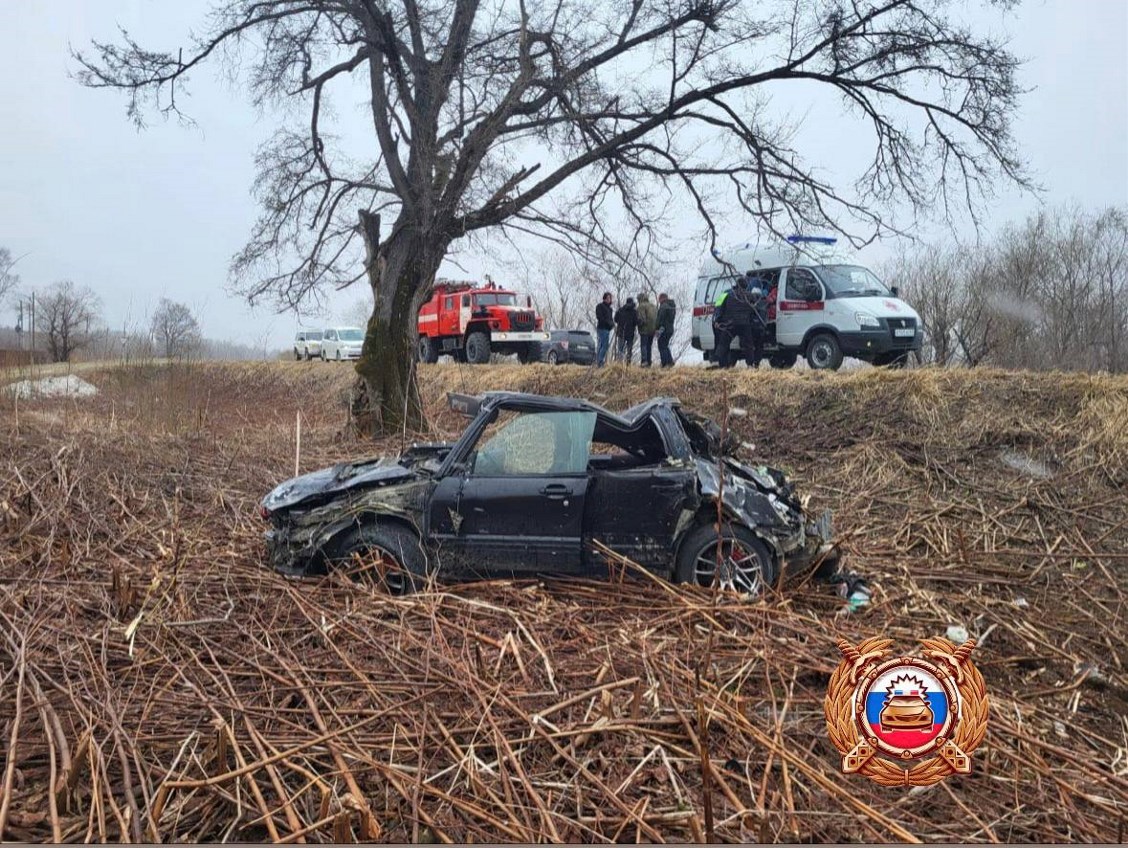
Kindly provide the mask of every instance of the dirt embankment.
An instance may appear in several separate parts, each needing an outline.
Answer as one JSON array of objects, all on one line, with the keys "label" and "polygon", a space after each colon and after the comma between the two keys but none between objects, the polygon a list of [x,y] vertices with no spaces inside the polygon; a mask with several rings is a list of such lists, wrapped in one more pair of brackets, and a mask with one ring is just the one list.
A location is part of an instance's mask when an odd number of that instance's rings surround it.
[{"label": "dirt embankment", "polygon": [[[702,839],[710,827],[724,840],[1115,840],[1123,838],[1128,791],[1128,629],[1128,379],[1077,375],[923,371],[842,375],[435,366],[420,372],[434,437],[454,437],[462,421],[442,406],[443,393],[505,388],[586,396],[615,408],[663,394],[728,422],[752,446],[751,455],[792,471],[817,508],[830,507],[852,568],[871,578],[874,603],[850,615],[832,592],[810,585],[753,604],[627,576],[600,583],[496,583],[442,588],[397,601],[339,581],[291,584],[265,570],[255,505],[266,489],[293,472],[295,423],[301,414],[303,470],[399,443],[362,444],[341,433],[350,369],[314,363],[182,367],[152,366],[83,373],[100,391],[93,399],[5,402],[0,419],[0,735],[5,741],[0,826],[8,839],[501,839]],[[952,626],[968,630],[991,697],[991,722],[970,774],[924,790],[884,789],[841,773],[821,715],[825,687],[838,658],[833,641],[883,635],[905,649]]]}]

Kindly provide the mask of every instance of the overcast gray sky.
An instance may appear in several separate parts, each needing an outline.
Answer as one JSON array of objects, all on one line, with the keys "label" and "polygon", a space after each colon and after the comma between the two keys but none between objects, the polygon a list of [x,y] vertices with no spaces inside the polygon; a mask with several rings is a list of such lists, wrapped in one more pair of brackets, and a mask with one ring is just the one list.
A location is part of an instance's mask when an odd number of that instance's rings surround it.
[{"label": "overcast gray sky", "polygon": [[[275,116],[255,114],[241,91],[212,71],[194,75],[188,109],[198,125],[192,128],[156,119],[140,133],[127,120],[121,95],[84,89],[67,76],[75,69],[67,47],[84,47],[92,38],[113,39],[120,24],[145,45],[165,49],[181,43],[190,29],[201,25],[211,0],[57,0],[50,4],[0,0],[0,219],[0,244],[22,258],[17,269],[26,286],[40,287],[68,277],[100,294],[108,324],[142,323],[162,295],[185,302],[198,312],[207,336],[282,347],[289,343],[297,320],[266,307],[253,310],[226,289],[229,258],[245,241],[257,212],[251,193],[254,151],[277,124]],[[1047,191],[1038,198],[1005,189],[988,208],[988,230],[1031,213],[1040,204],[1075,203],[1090,210],[1128,202],[1128,3],[1123,0],[1032,0],[1008,15],[994,9],[974,13],[976,24],[1009,34],[1012,50],[1027,61],[1020,82],[1032,90],[1025,98],[1015,131],[1034,178]],[[841,112],[805,110],[797,103],[806,134],[825,137],[823,166],[833,171],[835,151],[850,152]],[[463,255],[464,273],[506,278],[508,269],[484,256]],[[365,294],[359,289],[330,296],[326,320],[339,319]],[[726,221],[721,244],[751,238],[750,222]],[[867,249],[864,258],[877,263],[894,246],[886,244]],[[685,262],[696,265],[705,245],[687,248]],[[10,306],[0,306],[0,324],[15,323]]]}]

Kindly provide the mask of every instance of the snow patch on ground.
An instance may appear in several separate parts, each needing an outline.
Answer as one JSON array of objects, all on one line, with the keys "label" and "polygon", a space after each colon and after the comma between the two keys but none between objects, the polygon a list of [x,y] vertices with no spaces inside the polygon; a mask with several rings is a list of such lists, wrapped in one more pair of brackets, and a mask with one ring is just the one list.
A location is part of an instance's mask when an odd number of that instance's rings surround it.
[{"label": "snow patch on ground", "polygon": [[91,384],[74,375],[68,375],[32,380],[25,380],[7,385],[3,390],[5,395],[19,399],[49,398],[62,397],[89,397],[97,394],[97,388]]}]

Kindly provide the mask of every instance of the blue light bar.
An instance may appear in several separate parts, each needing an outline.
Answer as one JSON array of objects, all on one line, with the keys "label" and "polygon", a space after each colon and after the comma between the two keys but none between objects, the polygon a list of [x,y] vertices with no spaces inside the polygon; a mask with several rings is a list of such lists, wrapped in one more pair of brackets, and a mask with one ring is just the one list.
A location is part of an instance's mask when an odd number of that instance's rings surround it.
[{"label": "blue light bar", "polygon": [[792,244],[803,243],[815,243],[827,245],[834,245],[838,240],[834,237],[811,236],[794,235],[787,237],[787,241]]}]

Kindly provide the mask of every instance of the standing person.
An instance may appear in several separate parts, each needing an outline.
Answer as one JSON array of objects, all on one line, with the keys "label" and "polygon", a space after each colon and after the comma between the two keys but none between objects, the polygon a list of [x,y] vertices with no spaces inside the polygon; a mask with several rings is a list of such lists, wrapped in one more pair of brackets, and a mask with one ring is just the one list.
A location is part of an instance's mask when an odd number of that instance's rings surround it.
[{"label": "standing person", "polygon": [[747,275],[737,279],[733,287],[725,293],[718,302],[714,315],[715,337],[716,341],[714,349],[722,367],[732,367],[736,362],[729,349],[731,340],[738,337],[747,363],[751,367],[757,367],[762,356],[763,336],[767,320],[766,301],[763,297],[758,281],[754,289],[750,286],[751,280]]},{"label": "standing person", "polygon": [[645,293],[639,293],[637,311],[638,317],[638,328],[640,343],[640,360],[642,367],[650,367],[652,363],[652,354],[654,335],[657,329],[657,307],[650,302],[649,295]]},{"label": "standing person", "polygon": [[636,331],[638,327],[638,315],[635,302],[632,298],[628,297],[625,303],[615,312],[614,321],[616,328],[617,343],[616,358],[629,364],[633,355],[633,348]]},{"label": "standing person", "polygon": [[674,323],[676,315],[676,304],[665,292],[658,295],[659,304],[657,312],[657,341],[661,364],[663,368],[672,367],[674,363],[669,347],[674,331]]},{"label": "standing person", "polygon": [[753,368],[758,368],[763,356],[764,343],[768,333],[769,304],[765,290],[765,281],[757,277],[750,281],[749,288],[753,306],[750,326],[751,334],[751,352],[745,347],[746,363]]},{"label": "standing person", "polygon": [[597,336],[597,365],[601,367],[605,366],[610,343],[610,333],[616,327],[613,320],[612,297],[611,292],[605,292],[596,307],[595,312]]}]

